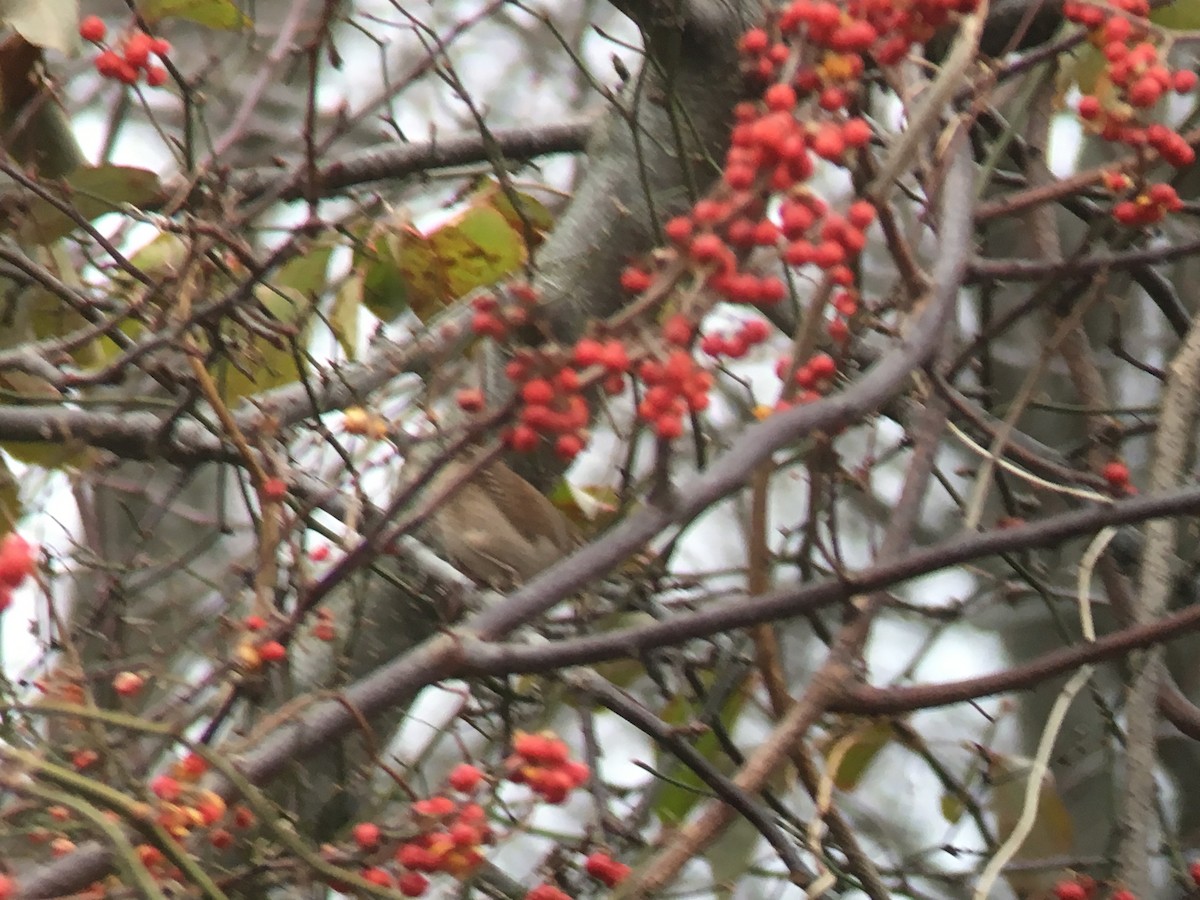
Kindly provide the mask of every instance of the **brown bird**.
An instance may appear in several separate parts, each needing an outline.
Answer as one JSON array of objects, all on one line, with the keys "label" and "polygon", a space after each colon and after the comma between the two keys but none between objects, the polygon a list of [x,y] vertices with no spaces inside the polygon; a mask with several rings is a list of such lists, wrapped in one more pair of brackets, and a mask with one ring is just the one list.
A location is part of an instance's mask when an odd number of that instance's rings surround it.
[{"label": "brown bird", "polygon": [[[431,514],[431,521],[446,553],[466,575],[497,590],[507,590],[528,580],[571,552],[580,543],[581,535],[566,516],[532,485],[502,462],[492,461],[476,472]],[[451,461],[437,474],[430,487],[431,493],[438,494],[463,478],[476,457],[470,455],[463,459]]]}]

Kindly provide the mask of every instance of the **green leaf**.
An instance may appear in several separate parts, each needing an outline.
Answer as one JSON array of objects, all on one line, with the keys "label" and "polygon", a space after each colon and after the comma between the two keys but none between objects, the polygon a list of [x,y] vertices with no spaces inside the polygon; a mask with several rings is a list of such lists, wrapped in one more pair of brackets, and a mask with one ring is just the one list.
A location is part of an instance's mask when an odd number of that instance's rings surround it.
[{"label": "green leaf", "polygon": [[953,824],[957,823],[965,811],[964,805],[959,797],[953,794],[947,793],[943,793],[940,800],[940,807],[943,817],[948,823]]},{"label": "green leaf", "polygon": [[138,7],[140,13],[147,21],[154,22],[170,17],[190,20],[206,27],[229,30],[246,28],[252,26],[252,20],[242,13],[232,0],[140,0]]},{"label": "green leaf", "polygon": [[551,229],[554,223],[553,215],[540,201],[528,194],[514,190],[511,195],[517,201],[515,207],[509,194],[503,191],[496,181],[488,181],[486,185],[475,193],[480,202],[490,206],[500,213],[524,242],[526,227],[533,230],[533,248],[539,245],[547,232]]},{"label": "green leaf", "polygon": [[[659,768],[675,783],[664,783],[654,810],[665,825],[681,824],[695,805],[709,795],[710,789],[690,768],[675,762],[674,757],[664,753],[658,753]],[[713,733],[707,730],[692,742],[693,749],[724,773],[732,769],[731,762]],[[666,706],[660,715],[664,721],[673,726],[683,727],[693,723],[695,712],[691,701],[681,695],[676,695]],[[745,704],[744,690],[736,690],[726,701],[719,714],[720,720],[727,730],[732,730]]]},{"label": "green leaf", "polygon": [[448,223],[426,236],[407,228],[397,259],[399,271],[407,287],[409,305],[413,313],[424,322],[451,302],[478,287],[493,284],[515,271],[524,263],[526,256],[522,239],[499,211],[488,206],[474,206],[465,210]]},{"label": "green leaf", "polygon": [[363,306],[364,288],[362,275],[352,272],[339,287],[328,314],[328,323],[332,332],[348,359],[354,360],[357,356],[359,312]]},{"label": "green leaf", "polygon": [[[45,178],[60,178],[85,164],[85,157],[76,139],[68,116],[61,103],[51,95],[40,74],[44,55],[41,48],[26,40],[19,34],[12,34],[0,43],[0,132],[3,136],[3,147],[25,170],[33,170]],[[0,179],[0,185],[12,184],[12,180],[7,177]]]},{"label": "green leaf", "polygon": [[[1037,809],[1032,828],[1014,857],[1017,861],[1070,857],[1075,851],[1073,822],[1051,773],[1047,771],[1042,779],[1038,792]],[[1003,840],[1012,833],[1023,810],[1026,787],[1030,774],[1030,760],[1002,754],[980,748],[987,765],[987,776],[991,789],[987,798],[987,806],[995,818],[997,838]],[[1025,872],[1013,871],[1005,876],[1013,889],[1023,896],[1049,889],[1064,873],[1059,870]]]},{"label": "green leaf", "polygon": [[878,755],[894,739],[894,732],[888,720],[863,720],[858,726],[832,743],[827,750],[826,758],[837,767],[833,774],[834,783],[840,790],[851,791],[855,789]]},{"label": "green leaf", "polygon": [[1165,29],[1184,31],[1200,30],[1200,0],[1179,0],[1166,6],[1152,10],[1149,17],[1154,24]]},{"label": "green leaf", "polygon": [[382,321],[391,322],[409,309],[407,287],[399,269],[398,256],[401,240],[400,233],[389,225],[380,225],[372,230],[364,242],[355,253],[353,270],[358,279],[362,305]]},{"label": "green leaf", "polygon": [[[123,205],[142,206],[159,196],[161,189],[157,174],[141,168],[105,164],[97,167],[84,167],[75,170],[64,179],[65,184],[46,186],[84,219],[93,220],[107,213],[118,211]],[[47,200],[13,190],[0,196],[0,215],[10,228],[15,226],[18,239],[29,244],[49,244],[70,233],[76,227],[76,221]]]},{"label": "green leaf", "polygon": [[56,50],[68,56],[76,53],[80,45],[78,33],[79,11],[78,0],[0,0],[0,22],[14,30],[30,43],[36,46]]},{"label": "green leaf", "polygon": [[256,287],[255,297],[281,327],[279,337],[272,339],[257,335],[251,336],[239,326],[235,326],[232,344],[243,346],[236,359],[219,362],[214,371],[223,399],[228,403],[265,390],[296,382],[302,374],[296,360],[305,358],[292,352],[294,344],[302,348],[306,343],[317,299],[325,289],[327,268],[332,249],[330,243],[321,243],[308,252],[284,265],[270,282]]}]

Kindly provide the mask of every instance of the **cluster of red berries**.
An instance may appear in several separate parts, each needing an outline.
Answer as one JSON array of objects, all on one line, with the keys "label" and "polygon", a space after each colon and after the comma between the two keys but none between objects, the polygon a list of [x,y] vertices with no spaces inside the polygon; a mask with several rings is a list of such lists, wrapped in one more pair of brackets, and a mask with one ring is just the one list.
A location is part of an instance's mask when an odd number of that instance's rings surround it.
[{"label": "cluster of red berries", "polygon": [[507,284],[506,289],[511,302],[502,304],[499,298],[488,292],[472,299],[473,316],[471,322],[471,328],[474,333],[501,341],[505,340],[513,330],[525,326],[530,320],[531,312],[536,306],[540,298],[536,288],[523,281],[515,281]]},{"label": "cluster of red berries", "polygon": [[[803,364],[792,371],[792,381],[800,391],[792,400],[780,399],[777,409],[785,409],[794,403],[804,403],[811,402],[826,393],[833,383],[837,373],[837,361],[826,352],[818,352],[812,356]],[[791,360],[785,357],[776,362],[776,375],[783,380],[792,368]]]},{"label": "cluster of red berries", "polygon": [[[1142,190],[1114,204],[1112,214],[1117,221],[1126,226],[1140,226],[1159,222],[1169,213],[1178,211],[1183,208],[1183,203],[1174,187],[1166,183],[1156,183],[1145,186]],[[1129,194],[1135,186],[1134,180],[1124,172],[1109,170],[1102,173],[1102,184],[1114,195]],[[1154,128],[1165,126],[1150,126]]]},{"label": "cluster of red berries", "polygon": [[582,393],[582,384],[578,370],[565,365],[547,377],[534,377],[531,353],[529,362],[519,354],[505,368],[509,378],[520,387],[518,393],[522,405],[518,415],[518,424],[506,435],[509,445],[519,451],[532,450],[544,435],[553,438],[555,452],[564,460],[574,459],[586,442],[586,427],[590,418],[590,408]]},{"label": "cluster of red berries", "polygon": [[724,335],[713,332],[705,335],[699,342],[700,349],[710,356],[738,359],[746,355],[751,348],[765,341],[771,332],[766,322],[757,318],[744,320],[732,335]]},{"label": "cluster of red berries", "polygon": [[[1100,885],[1095,879],[1087,875],[1079,875],[1070,881],[1062,881],[1055,885],[1053,892],[1055,900],[1093,900],[1097,897]],[[1107,900],[1137,900],[1136,895],[1127,889],[1117,888],[1107,895]]]},{"label": "cluster of red berries", "polygon": [[[416,897],[424,894],[430,885],[429,874],[445,873],[460,879],[469,875],[484,861],[482,847],[493,842],[494,836],[483,807],[472,801],[459,801],[444,795],[436,795],[414,803],[410,810],[417,834],[398,843],[391,853],[397,872],[379,863],[365,868],[359,874],[366,880],[377,885],[396,889],[406,896]],[[352,828],[352,839],[359,850],[367,854],[376,854],[384,844],[384,832],[375,822],[359,822]],[[482,774],[473,766],[462,764],[451,774],[450,783],[463,793],[472,793],[482,781]]]},{"label": "cluster of red berries", "polygon": [[[353,842],[361,853],[375,854],[382,850],[391,855],[391,862],[362,868],[360,876],[372,883],[397,889],[406,896],[421,896],[428,890],[431,875],[444,874],[461,879],[473,873],[484,861],[484,848],[496,839],[483,807],[471,798],[487,781],[477,766],[464,762],[453,769],[446,780],[450,789],[462,796],[460,800],[443,793],[414,802],[409,810],[416,833],[399,840],[392,849],[385,848],[385,832],[374,822],[359,822],[351,831]],[[513,751],[504,764],[507,779],[528,786],[545,802],[559,803],[591,776],[587,765],[571,759],[567,745],[555,735],[518,733],[514,739]],[[567,897],[547,892],[558,889],[544,884],[530,892],[529,897]],[[616,874],[619,864],[613,863],[606,872]]]},{"label": "cluster of red berries", "polygon": [[[904,4],[864,0],[796,0],[741,36],[742,69],[760,88],[759,99],[738,104],[720,187],[663,225],[669,247],[625,268],[619,279],[624,291],[645,296],[660,278],[674,277],[681,269],[699,274],[719,299],[743,305],[769,306],[785,299],[790,291],[782,277],[745,270],[741,261],[753,248],[774,248],[783,263],[792,268],[812,267],[834,290],[827,330],[835,345],[845,343],[859,305],[854,264],[866,245],[866,231],[878,215],[872,203],[857,199],[843,211],[834,211],[807,184],[821,160],[841,165],[851,151],[865,147],[874,135],[870,124],[851,113],[870,54],[879,64],[892,65],[957,15],[974,10],[977,0],[917,0]],[[505,436],[513,449],[530,450],[550,438],[562,457],[571,458],[582,448],[589,406],[579,390],[598,381],[609,394],[621,391],[631,370],[631,352],[617,335],[603,340],[588,336],[577,343],[569,363],[559,360],[556,365],[518,365],[510,377],[519,387],[519,421]],[[636,373],[647,387],[638,415],[666,440],[683,434],[683,415],[706,408],[713,378],[689,358],[698,326],[711,305],[702,301],[664,315],[661,328],[662,349],[639,347]],[[526,320],[537,295],[526,286],[516,286],[516,303],[502,305],[493,296],[475,300],[472,329],[500,341]],[[732,337],[710,334],[701,338],[699,349],[710,356],[738,358],[769,335],[766,324],[753,319]],[[823,360],[795,374],[807,395],[830,383],[836,367],[825,372]],[[459,405],[468,410],[483,409],[483,394],[473,389],[459,392]],[[816,49],[789,78],[783,74],[797,63],[799,45]],[[800,103],[813,100],[810,116],[798,116]]]},{"label": "cluster of red berries", "polygon": [[22,537],[14,532],[9,532],[0,541],[0,613],[11,604],[13,591],[21,586],[25,580],[33,574],[36,568],[36,560],[33,547]]},{"label": "cluster of red berries", "polygon": [[206,770],[203,759],[189,754],[173,766],[171,772],[158,775],[150,780],[149,789],[156,799],[155,820],[174,837],[181,838],[198,828],[210,828],[223,818],[227,811],[225,802],[216,792],[198,787],[197,781]]},{"label": "cluster of red berries", "polygon": [[[630,366],[629,356],[623,344],[615,339],[604,343],[584,338],[575,347],[570,363],[558,354],[522,349],[517,351],[506,367],[506,375],[516,386],[520,403],[516,424],[504,433],[505,444],[519,452],[529,452],[541,445],[543,439],[551,440],[556,453],[565,460],[573,459],[585,446],[587,438],[586,427],[590,419],[590,407],[582,392],[587,383],[580,371],[598,364],[603,368],[602,385],[609,393],[619,393],[624,387],[624,377]],[[473,333],[500,341],[507,339],[513,329],[526,324],[539,299],[537,291],[526,283],[518,282],[507,287],[515,302],[504,305],[491,293],[474,299],[471,326]],[[480,412],[486,404],[483,392],[475,387],[459,390],[456,397],[458,405],[467,412]]]},{"label": "cluster of red berries", "polygon": [[[1093,900],[1097,897],[1100,885],[1095,879],[1087,875],[1078,875],[1073,880],[1060,882],[1054,886],[1054,897],[1058,900]],[[1123,888],[1116,888],[1107,895],[1107,900],[1137,900],[1137,896],[1130,890]],[[1200,862],[1194,862],[1189,865],[1189,875],[1194,885],[1200,886]]]},{"label": "cluster of red berries", "polygon": [[709,406],[709,392],[713,384],[712,373],[698,367],[691,354],[684,350],[678,349],[670,352],[665,361],[645,360],[638,366],[638,376],[648,388],[638,408],[638,416],[650,425],[660,438],[670,440],[683,434],[683,417],[689,412],[700,412]]},{"label": "cluster of red berries", "polygon": [[[231,812],[219,795],[198,785],[198,781],[208,768],[204,758],[188,752],[173,764],[168,772],[155,776],[148,784],[153,800],[146,810],[146,819],[161,827],[174,839],[181,840],[199,830],[205,830],[209,841],[216,849],[225,849],[233,843],[234,837],[229,828],[246,829],[256,822],[253,813],[244,806],[237,806]],[[144,842],[134,848],[139,862],[157,878],[178,879],[183,876],[158,847]],[[35,830],[30,837],[41,843],[48,843],[52,856],[61,857],[75,850],[77,845],[65,834]],[[102,898],[111,895],[105,882],[95,882],[74,896]],[[73,762],[78,771],[92,766],[99,757],[94,751],[77,751]],[[0,900],[16,893],[17,885],[14,879],[0,875]],[[71,812],[64,807],[52,807],[46,810],[55,822],[69,822],[72,818]],[[218,827],[222,820],[227,820],[228,827]]]},{"label": "cluster of red berries", "polygon": [[547,732],[535,734],[518,732],[513,741],[513,752],[504,762],[507,779],[514,783],[526,785],[543,800],[552,804],[562,804],[572,791],[586,783],[590,776],[589,767],[584,763],[570,758],[569,747],[559,738]]},{"label": "cluster of red berries", "polygon": [[[103,49],[94,60],[95,69],[103,76],[130,85],[136,84],[144,71],[147,84],[152,87],[162,86],[167,79],[167,72],[163,67],[151,61],[153,56],[163,57],[171,51],[171,44],[164,39],[154,37],[140,30],[136,30],[123,41],[120,51],[110,48]],[[101,44],[107,35],[107,26],[99,16],[91,15],[80,21],[79,30],[80,37],[91,43]]]},{"label": "cluster of red berries", "polygon": [[[1066,18],[1088,28],[1091,40],[1105,57],[1105,70],[1100,77],[1103,90],[1082,96],[1076,109],[1081,120],[1105,140],[1129,146],[1140,152],[1147,147],[1156,151],[1165,162],[1179,169],[1195,161],[1195,151],[1177,131],[1159,122],[1146,123],[1141,114],[1156,106],[1167,92],[1192,93],[1200,79],[1193,70],[1171,70],[1165,63],[1163,48],[1156,42],[1159,36],[1147,18],[1150,10],[1148,0],[1114,0],[1104,4],[1069,2],[1063,5]],[[1106,173],[1105,184],[1116,193],[1134,189],[1134,195],[1117,201],[1111,213],[1124,226],[1140,226],[1160,221],[1166,214],[1182,208],[1173,188],[1165,184],[1137,184],[1122,173]]]},{"label": "cluster of red berries", "polygon": [[[237,647],[237,659],[244,670],[251,671],[259,669],[262,665],[280,662],[287,657],[287,649],[279,640],[270,639],[255,641],[245,641]],[[243,620],[243,625],[246,631],[252,634],[262,631],[267,628],[268,623],[261,615],[249,614]]]}]

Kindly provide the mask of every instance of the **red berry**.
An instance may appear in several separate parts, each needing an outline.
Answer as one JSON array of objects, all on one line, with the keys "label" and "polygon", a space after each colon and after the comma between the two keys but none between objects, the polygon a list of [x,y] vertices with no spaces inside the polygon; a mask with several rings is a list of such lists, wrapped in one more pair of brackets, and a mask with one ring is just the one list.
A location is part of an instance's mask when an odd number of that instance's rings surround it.
[{"label": "red berry", "polygon": [[81,20],[79,27],[79,34],[82,39],[89,42],[97,43],[105,39],[107,31],[107,27],[103,20],[99,17],[94,15],[90,15]]},{"label": "red berry", "polygon": [[623,289],[630,293],[640,293],[649,288],[653,280],[651,275],[643,269],[631,266],[624,269],[620,277],[620,283]]},{"label": "red berry", "polygon": [[629,866],[612,859],[608,854],[597,852],[590,855],[585,862],[585,869],[587,873],[611,888],[622,882],[629,874],[631,870]]},{"label": "red berry", "polygon": [[456,394],[456,402],[461,409],[467,412],[478,412],[484,408],[485,404],[485,399],[482,390],[478,388],[465,388],[459,390]]},{"label": "red berry", "polygon": [[1054,888],[1054,896],[1059,900],[1087,900],[1086,888],[1076,882],[1072,881],[1070,882],[1060,882]]},{"label": "red berry", "polygon": [[1137,205],[1131,201],[1122,201],[1114,205],[1112,212],[1114,219],[1119,223],[1123,225],[1133,225],[1138,223],[1141,216],[1141,212]]},{"label": "red berry", "polygon": [[1102,111],[1102,107],[1099,98],[1090,95],[1086,95],[1080,98],[1077,109],[1080,118],[1090,121],[1099,117]]},{"label": "red berry", "polygon": [[756,344],[765,340],[768,336],[770,332],[769,327],[765,321],[756,318],[747,320],[742,326],[740,330],[741,335],[751,344]]},{"label": "red berry", "polygon": [[173,802],[180,797],[182,790],[178,781],[174,778],[168,775],[158,775],[151,780],[150,785],[151,792],[158,798],[167,802]]},{"label": "red berry", "polygon": [[871,129],[869,124],[861,118],[856,118],[848,121],[842,126],[841,135],[846,144],[852,147],[866,146],[871,137]]},{"label": "red berry", "polygon": [[472,793],[484,779],[482,773],[476,766],[466,763],[461,763],[453,769],[447,779],[448,783],[453,789],[462,793]]},{"label": "red berry", "polygon": [[1162,93],[1162,88],[1156,79],[1147,74],[1139,78],[1129,89],[1127,95],[1129,103],[1135,107],[1144,108],[1150,107],[1157,103]]},{"label": "red berry", "polygon": [[477,311],[472,315],[471,326],[473,332],[482,336],[490,336],[498,340],[503,338],[507,333],[507,327],[501,319],[491,312],[483,311]]},{"label": "red berry", "polygon": [[137,695],[144,686],[145,680],[143,676],[131,671],[123,671],[114,676],[112,683],[113,688],[119,696],[130,697]]},{"label": "red berry", "polygon": [[535,379],[528,382],[522,387],[521,394],[522,400],[526,403],[532,405],[540,404],[547,405],[551,403],[555,395],[552,385],[544,379]]},{"label": "red berry", "polygon": [[98,73],[103,76],[109,78],[116,78],[121,68],[124,64],[124,60],[114,50],[105,50],[98,54],[93,63]]},{"label": "red berry", "polygon": [[693,231],[693,225],[691,219],[685,216],[678,216],[669,220],[664,227],[664,231],[668,239],[677,244],[686,244],[691,238]]},{"label": "red berry", "polygon": [[865,200],[857,200],[847,210],[846,217],[847,221],[856,228],[861,230],[866,228],[873,222],[876,215],[876,210],[873,204]]},{"label": "red berry", "polygon": [[172,47],[169,41],[162,38],[154,38],[151,43],[151,49],[153,53],[161,57],[166,55],[171,52]]},{"label": "red berry", "polygon": [[538,431],[526,424],[520,424],[513,428],[506,436],[506,441],[509,447],[518,452],[531,452],[538,446],[540,439]]},{"label": "red berry", "polygon": [[263,482],[262,489],[263,497],[268,500],[280,500],[287,496],[287,484],[283,479],[276,477],[269,477]]},{"label": "red berry", "polygon": [[124,56],[126,61],[137,69],[146,65],[152,50],[153,40],[149,35],[144,32],[138,31],[129,37],[124,48]]},{"label": "red berry", "polygon": [[360,874],[363,879],[373,884],[383,887],[391,887],[393,883],[392,876],[385,870],[378,867],[371,867],[363,870]]},{"label": "red berry", "polygon": [[659,437],[668,440],[672,440],[681,436],[683,432],[683,426],[682,419],[679,415],[663,414],[654,423],[654,430]]},{"label": "red berry", "polygon": [[833,376],[837,370],[837,365],[835,360],[827,353],[818,353],[811,358],[807,365],[817,379],[823,379]]},{"label": "red berry", "polygon": [[626,349],[621,341],[613,339],[604,344],[599,361],[606,369],[613,373],[623,373],[629,370],[630,362]]},{"label": "red berry", "polygon": [[1129,484],[1130,473],[1126,464],[1120,461],[1112,461],[1104,465],[1101,473],[1106,482],[1113,488],[1122,488]]},{"label": "red berry", "polygon": [[765,30],[761,28],[753,28],[743,34],[739,42],[739,49],[744,53],[748,55],[756,55],[765,51],[768,47],[770,43],[770,39]]},{"label": "red berry", "polygon": [[697,236],[692,242],[689,249],[689,254],[694,261],[701,264],[709,264],[714,262],[722,256],[726,249],[724,242],[716,235],[711,233]]},{"label": "red berry", "polygon": [[818,156],[831,161],[839,160],[845,151],[846,145],[843,130],[832,124],[825,124],[820,127],[812,140],[812,149]]},{"label": "red berry", "polygon": [[1190,863],[1189,870],[1189,874],[1193,881],[1198,886],[1200,886],[1200,861]]},{"label": "red berry", "polygon": [[413,871],[409,871],[400,876],[397,882],[397,887],[404,896],[413,897],[417,897],[423,895],[429,887],[429,879],[420,873]]},{"label": "red berry", "polygon": [[260,656],[263,660],[269,663],[278,662],[285,658],[287,654],[286,647],[278,641],[273,640],[264,642],[257,648]]},{"label": "red berry", "polygon": [[579,391],[580,387],[580,382],[578,373],[575,369],[567,367],[556,372],[553,377],[553,382],[557,389],[565,393],[574,393]]},{"label": "red berry", "polygon": [[151,64],[146,69],[146,81],[149,87],[156,87],[160,86],[166,82],[168,77],[168,73],[166,69],[161,66]]},{"label": "red berry", "polygon": [[1191,91],[1196,87],[1198,79],[1196,72],[1189,70],[1179,70],[1173,74],[1171,79],[1172,89],[1178,93],[1187,93]]},{"label": "red berry", "polygon": [[663,335],[666,342],[680,346],[686,346],[691,340],[693,332],[692,324],[687,317],[681,314],[673,314],[663,325]]},{"label": "red berry", "polygon": [[787,296],[787,288],[782,280],[774,276],[767,276],[757,281],[755,302],[762,305],[771,305],[779,302]]},{"label": "red berry", "polygon": [[573,354],[573,359],[576,365],[581,368],[586,368],[599,363],[604,353],[602,344],[594,339],[583,338],[576,343]]},{"label": "red berry", "polygon": [[555,453],[562,459],[568,461],[573,459],[582,451],[584,444],[583,438],[576,434],[562,434],[555,440]]},{"label": "red berry", "polygon": [[450,815],[456,808],[455,802],[448,797],[440,795],[436,795],[425,799],[417,801],[412,804],[411,809],[414,815],[421,818],[440,819]]},{"label": "red berry", "polygon": [[259,631],[265,628],[267,624],[266,620],[261,616],[253,614],[246,616],[243,621],[243,625],[248,631],[255,632]]},{"label": "red berry", "polygon": [[525,896],[525,900],[571,900],[571,897],[556,887],[545,883],[542,883],[530,890]]},{"label": "red berry", "polygon": [[777,83],[772,85],[764,92],[763,99],[768,108],[773,111],[789,111],[795,107],[797,100],[796,92],[790,84],[784,83]]},{"label": "red berry", "polygon": [[381,831],[378,825],[372,822],[360,822],[355,825],[352,832],[353,839],[359,848],[365,851],[371,851],[377,848],[380,842]]},{"label": "red berry", "polygon": [[695,222],[704,225],[711,225],[725,218],[729,211],[727,206],[723,202],[705,198],[696,202],[693,207],[692,218]]},{"label": "red berry", "polygon": [[33,574],[36,568],[36,561],[33,548],[25,539],[15,532],[10,532],[0,539],[0,587],[14,588],[19,586],[26,578]]},{"label": "red berry", "polygon": [[194,753],[189,753],[180,760],[178,768],[181,773],[189,780],[193,780],[198,778],[208,770],[208,764],[204,758]]}]

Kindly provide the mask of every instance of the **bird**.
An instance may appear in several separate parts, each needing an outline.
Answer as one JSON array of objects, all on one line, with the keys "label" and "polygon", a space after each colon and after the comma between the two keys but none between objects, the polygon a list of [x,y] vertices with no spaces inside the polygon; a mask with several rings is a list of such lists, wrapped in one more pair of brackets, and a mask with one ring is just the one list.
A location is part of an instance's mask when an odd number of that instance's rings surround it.
[{"label": "bird", "polygon": [[437,496],[467,476],[466,481],[430,513],[430,520],[445,553],[464,574],[495,590],[508,590],[519,586],[567,555],[581,543],[581,535],[567,516],[529,482],[500,460],[489,461],[474,471],[478,454],[468,454],[446,464],[433,480],[429,490]]}]

